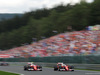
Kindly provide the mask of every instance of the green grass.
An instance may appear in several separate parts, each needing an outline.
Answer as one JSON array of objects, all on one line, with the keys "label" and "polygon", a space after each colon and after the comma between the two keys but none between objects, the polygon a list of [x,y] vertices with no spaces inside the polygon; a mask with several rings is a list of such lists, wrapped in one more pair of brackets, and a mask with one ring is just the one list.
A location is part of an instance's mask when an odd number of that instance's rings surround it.
[{"label": "green grass", "polygon": [[0,71],[0,75],[20,75],[18,74],[8,72]]}]

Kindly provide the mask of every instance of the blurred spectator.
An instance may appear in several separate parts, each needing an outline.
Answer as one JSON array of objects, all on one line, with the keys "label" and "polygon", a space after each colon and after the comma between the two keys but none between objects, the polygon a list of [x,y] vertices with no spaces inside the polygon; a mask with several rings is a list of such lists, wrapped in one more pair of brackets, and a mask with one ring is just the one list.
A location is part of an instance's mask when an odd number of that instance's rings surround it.
[{"label": "blurred spectator", "polygon": [[[37,42],[36,43],[36,39],[34,43],[27,45],[26,45],[19,47],[13,48],[6,51],[0,51],[0,54],[8,54],[12,56],[13,57],[39,57],[54,56],[68,56],[79,55],[83,55],[96,54],[97,52],[100,53],[100,32],[99,30],[97,31],[80,31],[68,32],[59,34],[55,36],[53,36],[49,38],[44,39]],[[34,42],[34,39],[33,40]]]}]

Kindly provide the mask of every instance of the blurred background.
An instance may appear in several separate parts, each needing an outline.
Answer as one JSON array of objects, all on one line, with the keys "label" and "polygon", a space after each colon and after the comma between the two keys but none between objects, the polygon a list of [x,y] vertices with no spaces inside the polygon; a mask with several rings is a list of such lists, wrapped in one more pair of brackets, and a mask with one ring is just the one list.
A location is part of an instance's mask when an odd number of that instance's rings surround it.
[{"label": "blurred background", "polygon": [[0,14],[0,61],[17,62],[15,61],[25,62],[29,61],[40,62],[56,62],[75,63],[95,64],[100,64],[100,7],[100,0],[80,0],[77,2],[75,3],[74,1],[76,0],[70,0],[69,3],[65,4],[64,1],[57,5],[55,5],[51,8],[45,6],[42,8],[40,8],[22,13],[5,13],[5,12]]}]

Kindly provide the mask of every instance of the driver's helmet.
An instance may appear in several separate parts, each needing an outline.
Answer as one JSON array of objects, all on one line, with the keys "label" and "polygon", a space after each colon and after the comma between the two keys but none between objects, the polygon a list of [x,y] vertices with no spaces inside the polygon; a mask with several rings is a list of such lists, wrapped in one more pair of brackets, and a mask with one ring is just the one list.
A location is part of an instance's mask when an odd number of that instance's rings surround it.
[{"label": "driver's helmet", "polygon": [[66,66],[64,63],[63,66]]},{"label": "driver's helmet", "polygon": [[33,65],[33,63],[31,62],[26,63],[29,65]]}]

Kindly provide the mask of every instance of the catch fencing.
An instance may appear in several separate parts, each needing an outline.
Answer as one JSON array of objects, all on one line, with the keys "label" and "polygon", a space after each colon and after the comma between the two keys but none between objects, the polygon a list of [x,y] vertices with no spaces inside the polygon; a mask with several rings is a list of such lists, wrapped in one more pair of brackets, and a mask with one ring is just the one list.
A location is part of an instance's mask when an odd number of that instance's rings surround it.
[{"label": "catch fencing", "polygon": [[59,56],[45,57],[37,57],[23,58],[0,58],[0,62],[5,62],[3,61],[8,62],[42,62],[49,63],[47,62],[51,63],[55,63],[60,62],[74,64],[100,64],[100,55],[90,55],[88,56]]}]

